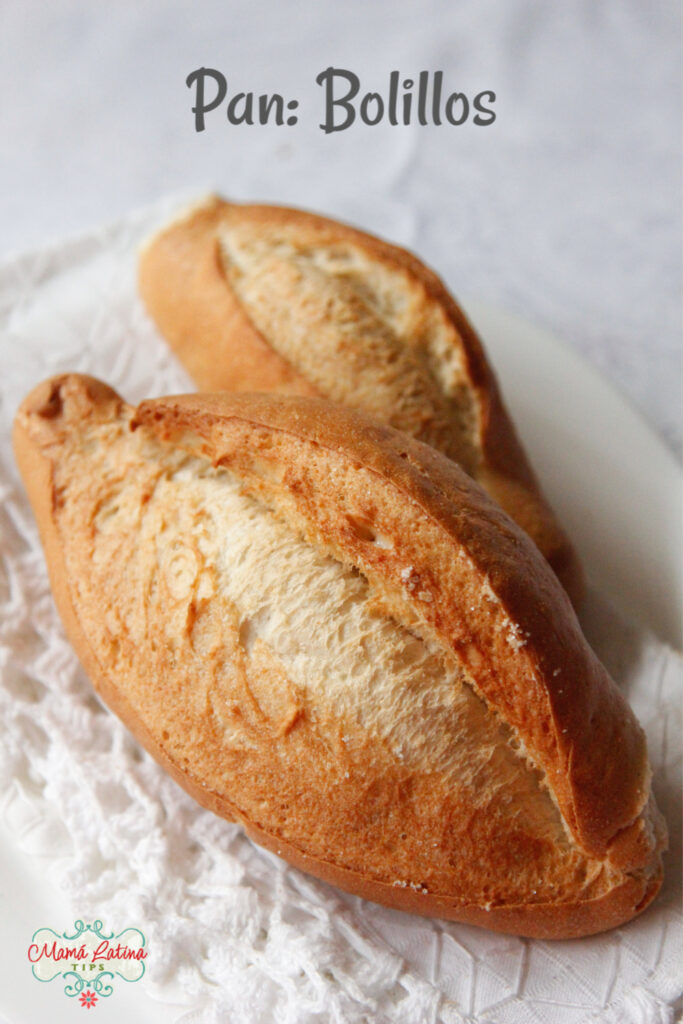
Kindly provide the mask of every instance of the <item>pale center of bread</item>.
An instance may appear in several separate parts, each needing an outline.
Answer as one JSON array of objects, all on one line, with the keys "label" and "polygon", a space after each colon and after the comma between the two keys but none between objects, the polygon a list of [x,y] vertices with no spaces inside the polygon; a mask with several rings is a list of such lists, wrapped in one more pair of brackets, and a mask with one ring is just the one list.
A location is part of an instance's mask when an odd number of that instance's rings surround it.
[{"label": "pale center of bread", "polygon": [[[167,446],[144,434],[122,427],[91,428],[58,469],[65,495],[62,527],[70,573],[78,582],[74,600],[101,661],[116,657],[116,685],[139,710],[148,728],[173,743],[173,737],[201,736],[203,716],[209,715],[228,746],[248,745],[247,715],[235,719],[233,710],[244,698],[235,673],[236,659],[258,668],[265,654],[281,671],[249,674],[251,695],[266,716],[286,730],[294,707],[303,707],[322,730],[335,721],[350,754],[373,737],[401,764],[445,775],[475,805],[523,824],[524,829],[564,846],[567,841],[560,814],[535,775],[511,745],[509,731],[471,690],[457,666],[438,649],[387,616],[373,611],[371,587],[359,572],[311,546],[260,501],[243,492],[241,481],[231,472]],[[89,548],[70,543],[70,537],[90,536]]]},{"label": "pale center of bread", "polygon": [[224,229],[218,239],[226,277],[255,327],[280,354],[327,397],[363,411],[444,451],[473,475],[479,463],[476,400],[467,374],[462,343],[440,304],[428,295],[423,285],[408,271],[372,258],[361,248],[346,242],[333,245],[298,237],[298,233],[281,228],[276,232],[237,222]]}]

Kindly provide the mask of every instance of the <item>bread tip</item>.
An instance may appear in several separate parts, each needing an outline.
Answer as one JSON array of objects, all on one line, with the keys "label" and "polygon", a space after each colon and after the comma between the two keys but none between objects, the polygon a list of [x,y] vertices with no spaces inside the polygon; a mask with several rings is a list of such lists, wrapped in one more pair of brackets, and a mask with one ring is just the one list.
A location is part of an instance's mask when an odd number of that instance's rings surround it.
[{"label": "bread tip", "polygon": [[15,454],[22,443],[22,438],[38,440],[39,447],[60,435],[66,422],[72,418],[79,419],[96,407],[104,408],[109,405],[119,406],[123,401],[115,390],[93,377],[75,372],[56,375],[41,382],[23,399],[16,412],[12,431]]},{"label": "bread tip", "polygon": [[138,250],[138,256],[141,260],[157,242],[161,236],[171,229],[175,230],[201,213],[208,213],[221,206],[225,205],[226,200],[219,196],[217,192],[210,191],[183,204],[172,213],[164,218],[163,222],[141,241]]},{"label": "bread tip", "polygon": [[68,379],[68,375],[59,375],[41,382],[23,399],[17,411],[17,418],[37,416],[43,419],[53,419],[60,415],[63,407],[62,394],[62,383]]}]

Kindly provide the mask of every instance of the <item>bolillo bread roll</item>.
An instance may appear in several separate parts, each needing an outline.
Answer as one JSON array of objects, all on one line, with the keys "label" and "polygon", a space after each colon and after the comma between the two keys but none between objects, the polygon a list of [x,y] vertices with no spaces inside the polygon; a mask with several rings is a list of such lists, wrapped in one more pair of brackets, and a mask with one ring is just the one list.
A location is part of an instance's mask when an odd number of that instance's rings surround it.
[{"label": "bolillo bread roll", "polygon": [[288,208],[234,204],[212,197],[153,238],[139,258],[139,288],[147,309],[201,391],[262,391],[322,396],[357,409],[440,450],[476,479],[535,541],[576,605],[583,591],[582,572],[573,549],[543,497],[500,396],[497,382],[478,338],[463,313],[437,276],[410,253],[332,220]]},{"label": "bolillo bread roll", "polygon": [[27,397],[16,416],[14,438],[16,457],[39,523],[55,598],[71,640],[98,692],[160,763],[204,806],[245,826],[249,835],[293,864],[349,891],[394,907],[530,936],[571,938],[621,924],[646,907],[660,888],[665,828],[652,799],[644,734],[621,695],[586,644],[566,595],[532,542],[457,465],[401,433],[318,399],[264,395],[195,395],[146,401],[135,409],[93,378],[72,375],[49,379]]}]

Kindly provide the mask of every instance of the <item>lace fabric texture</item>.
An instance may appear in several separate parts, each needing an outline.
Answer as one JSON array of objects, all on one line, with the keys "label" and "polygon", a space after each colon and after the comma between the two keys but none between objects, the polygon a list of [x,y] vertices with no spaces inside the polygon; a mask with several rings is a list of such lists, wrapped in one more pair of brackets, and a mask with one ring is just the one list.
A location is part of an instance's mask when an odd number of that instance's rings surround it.
[{"label": "lace fabric texture", "polygon": [[647,731],[657,798],[672,831],[665,886],[656,904],[635,921],[606,935],[570,942],[526,940],[391,911],[347,895],[306,876],[252,844],[240,829],[201,809],[167,777],[95,695],[66,638],[52,601],[37,530],[13,463],[9,437],[12,416],[21,398],[44,376],[69,370],[98,375],[135,403],[144,397],[191,390],[192,386],[149,322],[135,294],[136,253],[140,242],[180,204],[173,199],[78,239],[9,260],[0,267],[0,614],[0,772],[4,817],[26,853],[50,862],[51,879],[66,892],[76,914],[140,921],[155,952],[148,969],[147,990],[161,1001],[183,1006],[173,1012],[181,1024],[342,1022],[540,1024],[661,1024],[673,1020],[673,1005],[683,989],[683,923],[680,908],[680,657],[650,635],[624,622],[593,593],[583,616],[590,641],[626,694]]}]

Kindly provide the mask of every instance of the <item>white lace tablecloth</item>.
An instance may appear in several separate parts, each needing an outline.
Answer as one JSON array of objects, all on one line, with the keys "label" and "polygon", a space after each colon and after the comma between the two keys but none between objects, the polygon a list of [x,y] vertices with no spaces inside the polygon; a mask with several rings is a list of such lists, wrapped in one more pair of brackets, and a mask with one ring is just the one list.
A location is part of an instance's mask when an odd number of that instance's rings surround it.
[{"label": "white lace tablecloth", "polygon": [[620,621],[594,594],[584,615],[590,638],[631,702],[648,733],[656,795],[670,825],[672,846],[662,895],[639,919],[600,937],[553,943],[491,934],[477,928],[429,920],[391,911],[349,896],[304,875],[252,844],[238,828],[197,807],[134,742],[119,721],[101,706],[65,637],[51,598],[37,532],[12,461],[8,430],[18,402],[37,381],[52,373],[74,369],[104,378],[131,400],[191,387],[146,318],[135,294],[135,249],[141,237],[169,211],[163,204],[99,232],[6,262],[0,269],[0,767],[4,817],[29,855],[51,862],[51,877],[67,893],[78,916],[115,914],[143,923],[152,949],[146,984],[159,1000],[184,1004],[174,1015],[186,1024],[226,1021],[248,1024],[335,1022],[543,1024],[666,1024],[683,987],[683,927],[680,909],[680,658],[650,635]]}]

